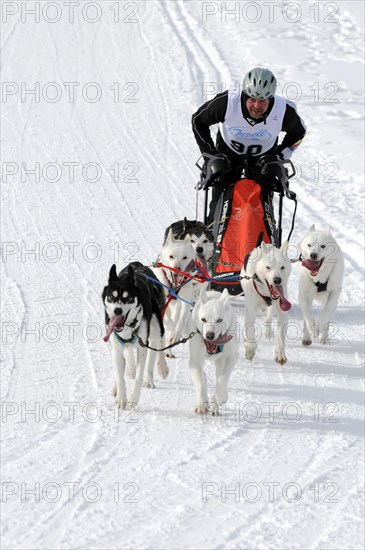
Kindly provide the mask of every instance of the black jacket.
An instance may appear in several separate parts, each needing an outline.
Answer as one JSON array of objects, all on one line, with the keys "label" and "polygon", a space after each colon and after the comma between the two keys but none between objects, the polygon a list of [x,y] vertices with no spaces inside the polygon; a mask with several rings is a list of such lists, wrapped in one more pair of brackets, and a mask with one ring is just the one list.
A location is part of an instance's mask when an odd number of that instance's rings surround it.
[{"label": "black jacket", "polygon": [[[239,155],[230,149],[224,142],[220,132],[218,130],[216,146],[213,142],[210,131],[210,126],[220,122],[224,122],[227,108],[228,98],[228,91],[221,93],[201,106],[192,116],[192,122],[193,132],[201,153],[215,154],[219,152],[225,154],[229,157],[244,157],[244,155]],[[294,107],[288,103],[287,104],[283,120],[282,131],[286,133],[285,137],[280,145],[277,144],[268,152],[280,154],[285,148],[290,148],[299,141],[303,139],[306,132],[306,129]],[[273,106],[274,100],[270,99],[269,107],[264,116],[253,121],[250,117],[246,105],[247,96],[243,93],[241,95],[241,107],[244,118],[249,119],[253,126],[265,120]]]}]

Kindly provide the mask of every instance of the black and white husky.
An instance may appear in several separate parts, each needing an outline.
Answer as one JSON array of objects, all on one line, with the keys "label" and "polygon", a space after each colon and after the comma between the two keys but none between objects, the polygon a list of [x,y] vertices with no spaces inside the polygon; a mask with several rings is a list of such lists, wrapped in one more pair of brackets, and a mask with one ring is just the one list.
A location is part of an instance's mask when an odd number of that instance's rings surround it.
[{"label": "black and white husky", "polygon": [[[149,373],[153,372],[156,355],[156,351],[140,346],[138,339],[154,348],[160,348],[164,332],[161,311],[165,302],[165,298],[162,287],[146,277],[155,278],[153,272],[139,262],[132,262],[118,274],[114,264],[110,270],[108,284],[103,290],[102,297],[105,309],[105,318],[107,333],[104,340],[111,343],[113,362],[116,368],[116,384],[113,391],[119,408],[125,408],[128,403],[134,404],[138,403],[145,369],[146,369],[145,387],[153,387],[153,382],[150,377]],[[131,396],[127,399],[124,375],[126,363],[126,357],[130,359],[129,346],[135,346],[137,350],[137,363],[134,386]],[[159,370],[162,378],[166,378],[168,374],[167,366],[159,362]]]}]

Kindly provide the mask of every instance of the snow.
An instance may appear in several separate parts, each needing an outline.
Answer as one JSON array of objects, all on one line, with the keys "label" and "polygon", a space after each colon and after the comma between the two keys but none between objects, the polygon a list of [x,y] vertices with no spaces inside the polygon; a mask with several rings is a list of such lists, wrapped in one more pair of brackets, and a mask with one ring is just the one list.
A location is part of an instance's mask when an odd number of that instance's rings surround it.
[{"label": "snow", "polygon": [[[225,3],[238,13],[224,16],[224,2],[151,1],[147,2],[95,2],[102,14],[94,24],[95,7],[75,6],[73,24],[66,2],[57,2],[37,17],[25,13],[24,2],[2,2],[3,136],[2,231],[2,486],[3,548],[11,549],[225,548],[230,549],[355,549],[364,547],[363,508],[363,205],[363,39],[364,3],[356,1],[275,3],[274,20],[270,19],[268,3],[261,4],[262,16],[256,23],[245,2]],[[114,374],[108,347],[103,341],[103,307],[100,296],[112,262],[121,268],[135,258],[149,265],[160,251],[165,226],[182,217],[194,218],[197,147],[191,131],[191,116],[213,88],[215,93],[240,81],[245,71],[257,65],[269,65],[278,77],[281,92],[299,92],[297,105],[309,132],[294,158],[302,173],[293,185],[299,199],[298,216],[292,240],[294,246],[313,222],[319,227],[329,224],[345,255],[345,276],[330,346],[302,347],[299,335],[301,317],[297,301],[298,273],[294,266],[288,294],[293,304],[287,365],[280,367],[273,362],[273,344],[261,339],[252,365],[245,360],[243,350],[230,382],[229,400],[219,419],[194,415],[194,392],[188,368],[188,346],[179,346],[165,382],[156,377],[156,390],[143,390],[138,411],[115,411],[111,393]],[[244,306],[235,306],[238,333],[242,333]],[[284,230],[289,230],[291,205],[285,204]],[[15,83],[14,94],[4,96],[4,83]],[[203,9],[217,11],[203,22]],[[24,93],[39,86],[39,97]],[[295,4],[301,8],[300,20],[296,19]]]}]

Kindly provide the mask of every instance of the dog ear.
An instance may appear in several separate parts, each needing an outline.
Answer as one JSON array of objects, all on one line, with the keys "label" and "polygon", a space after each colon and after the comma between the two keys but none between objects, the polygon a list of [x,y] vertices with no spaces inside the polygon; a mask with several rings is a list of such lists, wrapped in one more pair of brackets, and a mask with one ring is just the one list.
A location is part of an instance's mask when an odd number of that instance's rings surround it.
[{"label": "dog ear", "polygon": [[287,256],[287,252],[289,243],[287,240],[281,245],[280,250],[284,256]]},{"label": "dog ear", "polygon": [[325,232],[328,236],[331,236],[331,228],[329,224],[326,224],[324,228]]},{"label": "dog ear", "polygon": [[309,229],[309,232],[313,232],[317,229],[315,229],[315,224],[312,224]]},{"label": "dog ear", "polygon": [[109,275],[109,282],[113,281],[114,280],[118,279],[116,268],[116,266],[117,265],[113,264],[110,270]]},{"label": "dog ear", "polygon": [[175,240],[172,229],[171,227],[167,235],[166,239],[166,243],[169,243],[175,241]]},{"label": "dog ear", "polygon": [[267,253],[269,248],[269,244],[268,246],[264,241],[262,241],[260,246],[263,253]]},{"label": "dog ear", "polygon": [[129,264],[127,267],[128,276],[133,280],[135,280],[135,272],[132,266]]},{"label": "dog ear", "polygon": [[221,300],[225,303],[229,301],[230,294],[229,293],[227,288],[225,288],[222,293],[220,299]]}]

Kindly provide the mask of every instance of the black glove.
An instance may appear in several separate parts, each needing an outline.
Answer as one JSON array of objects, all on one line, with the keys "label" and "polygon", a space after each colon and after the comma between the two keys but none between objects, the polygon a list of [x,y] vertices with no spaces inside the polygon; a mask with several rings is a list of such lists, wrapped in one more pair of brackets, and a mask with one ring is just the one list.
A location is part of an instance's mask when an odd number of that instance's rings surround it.
[{"label": "black glove", "polygon": [[282,160],[283,160],[280,156],[273,154],[267,154],[269,155],[264,155],[257,161],[257,165],[262,175],[266,176],[269,181],[270,179],[270,187],[272,191],[281,192],[282,190],[282,182],[285,177],[285,169],[282,165]]},{"label": "black glove", "polygon": [[215,155],[211,155],[209,158],[205,158],[204,165],[202,169],[201,176],[201,180],[198,185],[198,189],[204,189],[212,183],[216,179],[230,169],[230,162],[226,156],[220,152]]},{"label": "black glove", "polygon": [[222,153],[219,153],[210,159],[208,169],[213,174],[221,175],[226,172],[229,167],[230,167],[230,163],[227,157],[227,156]]},{"label": "black glove", "polygon": [[260,168],[261,174],[266,175],[272,175],[280,178],[282,173],[280,167],[277,163],[281,161],[281,157],[275,154],[268,154],[260,157],[256,164]]}]

